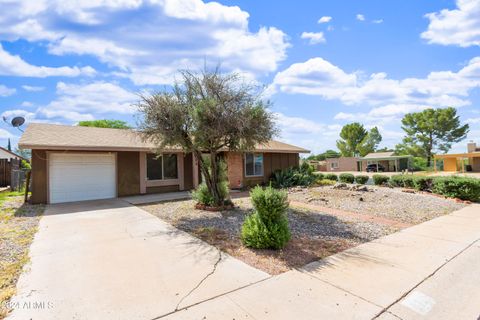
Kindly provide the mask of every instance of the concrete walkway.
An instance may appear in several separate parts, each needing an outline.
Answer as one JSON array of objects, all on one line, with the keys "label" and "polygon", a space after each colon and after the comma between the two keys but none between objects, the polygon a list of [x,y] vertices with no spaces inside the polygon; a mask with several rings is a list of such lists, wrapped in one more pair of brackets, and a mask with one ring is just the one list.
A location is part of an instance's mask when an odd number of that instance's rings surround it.
[{"label": "concrete walkway", "polygon": [[215,297],[267,278],[270,276],[225,254],[221,254],[217,249],[165,223],[144,211],[121,200],[103,200],[49,206],[40,222],[39,230],[31,247],[31,263],[18,281],[17,294],[11,302],[15,309],[8,319],[90,319],[151,319]]},{"label": "concrete walkway", "polygon": [[123,200],[131,204],[137,205],[142,204],[161,202],[170,201],[182,200],[191,199],[191,193],[188,191],[179,191],[177,192],[173,192],[154,194],[147,194],[143,195],[131,196],[120,198]]},{"label": "concrete walkway", "polygon": [[472,205],[449,215],[441,217],[374,241],[359,246],[311,264],[216,298],[162,318],[171,319],[300,319],[477,319],[480,314],[480,241],[480,205]]},{"label": "concrete walkway", "polygon": [[[50,206],[42,220],[31,250],[32,261],[31,270],[20,277],[18,294],[12,302],[20,305],[9,319],[222,319],[465,319],[477,319],[480,314],[480,223],[480,205],[472,205],[458,211],[345,251],[299,269],[272,277],[226,255],[137,208],[118,200]],[[45,302],[44,308],[25,307],[26,303]]]}]

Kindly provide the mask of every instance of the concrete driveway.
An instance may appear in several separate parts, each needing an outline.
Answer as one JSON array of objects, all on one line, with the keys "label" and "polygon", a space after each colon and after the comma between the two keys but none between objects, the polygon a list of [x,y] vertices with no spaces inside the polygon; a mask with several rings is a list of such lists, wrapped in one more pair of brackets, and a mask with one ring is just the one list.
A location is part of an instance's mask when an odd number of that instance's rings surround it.
[{"label": "concrete driveway", "polygon": [[204,301],[267,278],[267,274],[249,266],[219,251],[203,242],[174,228],[142,210],[120,199],[55,205],[48,207],[40,223],[38,232],[31,247],[31,263],[19,279],[17,293],[12,302],[15,309],[8,319],[150,319],[163,316],[182,308]]}]

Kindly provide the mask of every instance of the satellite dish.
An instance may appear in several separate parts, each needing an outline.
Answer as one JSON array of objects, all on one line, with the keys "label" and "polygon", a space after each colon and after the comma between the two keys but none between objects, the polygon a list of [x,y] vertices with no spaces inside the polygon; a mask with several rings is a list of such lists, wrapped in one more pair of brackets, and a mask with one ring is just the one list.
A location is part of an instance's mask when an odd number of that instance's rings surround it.
[{"label": "satellite dish", "polygon": [[25,122],[25,118],[24,118],[20,116],[16,116],[18,117],[14,117],[11,121],[11,125],[16,128],[18,128],[24,124]]}]

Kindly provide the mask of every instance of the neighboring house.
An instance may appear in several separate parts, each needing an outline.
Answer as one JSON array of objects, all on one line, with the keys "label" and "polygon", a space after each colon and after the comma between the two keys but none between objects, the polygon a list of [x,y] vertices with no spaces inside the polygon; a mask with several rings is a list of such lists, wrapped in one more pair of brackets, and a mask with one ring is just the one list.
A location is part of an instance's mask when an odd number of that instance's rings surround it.
[{"label": "neighboring house", "polygon": [[467,153],[449,154],[434,155],[434,167],[436,171],[437,166],[436,164],[437,160],[443,160],[443,170],[449,172],[463,172],[467,171],[480,172],[480,147],[477,147],[476,143],[470,141],[467,145]]},{"label": "neighboring house", "polygon": [[327,171],[326,165],[326,161],[312,160],[307,160],[307,163],[312,166],[313,166],[315,171],[318,171],[323,172]]},{"label": "neighboring house", "polygon": [[22,160],[26,160],[26,159],[19,155],[5,148],[1,147],[0,148],[0,159],[5,159],[12,160],[10,159]]},{"label": "neighboring house", "polygon": [[357,160],[359,158],[353,157],[340,157],[338,158],[327,158],[326,161],[326,171],[329,172],[335,172],[354,171],[358,171]]},{"label": "neighboring house", "polygon": [[409,155],[397,155],[393,152],[376,152],[367,154],[365,157],[359,158],[358,159],[359,167],[359,171],[366,171],[367,166],[371,164],[380,165],[385,169],[385,172],[399,172],[410,168],[410,159],[413,157]]},{"label": "neighboring house", "polygon": [[[28,126],[18,143],[21,148],[32,149],[32,169],[31,202],[36,203],[53,203],[110,198],[151,193],[160,193],[194,189],[200,182],[201,176],[198,164],[190,152],[186,154],[178,147],[167,147],[160,156],[154,153],[155,145],[142,139],[138,132],[125,129],[111,129],[34,123]],[[265,145],[259,145],[252,153],[230,152],[223,153],[227,163],[230,188],[237,188],[267,182],[273,171],[299,165],[299,153],[309,153],[305,149],[276,141],[271,141]]]}]

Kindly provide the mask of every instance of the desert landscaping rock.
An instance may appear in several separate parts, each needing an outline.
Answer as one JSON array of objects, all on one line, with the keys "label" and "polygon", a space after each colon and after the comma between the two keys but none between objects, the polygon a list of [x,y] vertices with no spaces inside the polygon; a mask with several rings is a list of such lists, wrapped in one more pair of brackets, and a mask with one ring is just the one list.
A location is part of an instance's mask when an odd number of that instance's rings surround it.
[{"label": "desert landscaping rock", "polygon": [[348,186],[340,188],[329,186],[299,189],[289,193],[289,199],[296,201],[363,214],[374,215],[413,224],[424,222],[436,217],[444,215],[460,209],[466,206],[466,204],[456,202],[451,199],[446,199],[428,194],[412,192],[407,193],[400,189],[381,187],[368,187],[368,192],[363,192]]},{"label": "desert landscaping rock", "polygon": [[292,239],[283,250],[256,250],[244,247],[241,243],[240,236],[241,227],[246,216],[251,213],[253,209],[249,198],[234,199],[235,209],[215,212],[194,209],[195,204],[193,200],[144,205],[140,207],[177,227],[192,234],[251,265],[271,274],[278,274],[303,265],[365,242],[369,241],[388,234],[399,229],[375,223],[366,222],[350,217],[338,217],[311,210],[295,208],[289,208],[288,216]]}]

